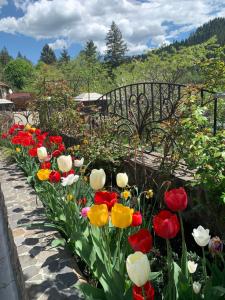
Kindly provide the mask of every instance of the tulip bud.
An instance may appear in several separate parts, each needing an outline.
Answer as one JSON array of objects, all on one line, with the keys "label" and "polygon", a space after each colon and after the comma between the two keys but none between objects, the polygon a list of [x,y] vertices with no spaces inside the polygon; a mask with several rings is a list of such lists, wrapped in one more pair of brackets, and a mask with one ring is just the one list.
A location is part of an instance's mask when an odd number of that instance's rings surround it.
[{"label": "tulip bud", "polygon": [[74,162],[74,166],[77,167],[82,167],[84,162],[84,158],[79,159],[81,160],[77,159],[75,159]]},{"label": "tulip bud", "polygon": [[67,156],[63,155],[59,157],[58,156],[57,161],[58,167],[61,172],[69,172],[71,170],[72,166],[72,159],[70,155]]},{"label": "tulip bud", "polygon": [[92,188],[92,189],[97,190],[99,190],[103,188],[105,184],[106,180],[106,175],[103,169],[94,169],[91,171],[90,178],[90,184]]},{"label": "tulip bud", "polygon": [[193,282],[193,290],[195,294],[199,294],[199,293],[201,289],[201,284],[198,282]]},{"label": "tulip bud", "polygon": [[41,148],[37,148],[37,155],[39,160],[41,161],[45,160],[48,156],[47,151],[45,147],[39,147]]},{"label": "tulip bud", "polygon": [[188,263],[187,264],[189,273],[193,274],[194,272],[195,274],[198,264],[192,261],[188,261]]},{"label": "tulip bud", "polygon": [[201,247],[205,247],[209,242],[211,236],[209,234],[209,229],[205,229],[201,226],[197,226],[199,227],[196,229],[194,229],[192,234],[196,243]]},{"label": "tulip bud", "polygon": [[128,256],[126,262],[126,266],[128,275],[130,279],[136,286],[140,287],[144,285],[149,279],[150,271],[150,266],[147,255],[139,251],[135,252],[135,253]]},{"label": "tulip bud", "polygon": [[213,256],[218,254],[222,253],[223,249],[223,243],[220,238],[216,236],[211,239],[210,239],[209,243],[208,247],[209,245],[209,251]]},{"label": "tulip bud", "polygon": [[118,173],[116,177],[117,186],[121,188],[125,188],[127,186],[128,182],[128,177],[126,173]]}]

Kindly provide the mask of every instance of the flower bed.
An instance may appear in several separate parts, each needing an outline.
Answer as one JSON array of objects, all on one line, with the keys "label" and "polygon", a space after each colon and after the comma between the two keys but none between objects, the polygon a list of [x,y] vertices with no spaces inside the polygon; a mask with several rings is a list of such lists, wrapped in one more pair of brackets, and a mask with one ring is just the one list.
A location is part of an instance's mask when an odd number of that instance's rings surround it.
[{"label": "flower bed", "polygon": [[[80,283],[79,287],[87,299],[105,299],[109,300],[122,299],[171,299],[225,299],[225,275],[223,245],[222,241],[217,237],[211,238],[209,230],[199,226],[193,230],[192,236],[197,245],[202,251],[202,259],[194,253],[190,253],[186,246],[184,229],[182,221],[182,212],[187,208],[188,200],[186,192],[182,187],[166,191],[162,203],[154,203],[153,190],[139,192],[136,187],[129,186],[129,179],[126,173],[119,173],[116,177],[117,188],[104,189],[106,182],[106,175],[103,169],[93,170],[88,175],[85,168],[88,164],[84,161],[78,145],[75,148],[73,156],[69,155],[60,136],[51,136],[47,133],[35,128],[15,124],[2,137],[6,144],[11,147],[14,158],[27,175],[29,182],[33,184],[35,189],[45,208],[47,217],[61,233],[64,239],[55,240],[55,244],[63,244],[67,243],[82,264],[84,273],[87,277],[89,283]],[[178,245],[171,247],[171,241],[179,236],[181,237],[181,252]],[[160,207],[159,211],[155,212],[155,207]],[[154,205],[148,205],[150,200]]]}]

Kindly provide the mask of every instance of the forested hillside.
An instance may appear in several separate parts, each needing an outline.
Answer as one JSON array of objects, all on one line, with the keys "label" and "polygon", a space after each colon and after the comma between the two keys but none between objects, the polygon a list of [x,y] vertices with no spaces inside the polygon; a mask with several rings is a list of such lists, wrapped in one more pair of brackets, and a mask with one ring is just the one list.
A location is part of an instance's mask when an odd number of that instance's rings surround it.
[{"label": "forested hillside", "polygon": [[117,25],[113,22],[109,31],[106,37],[106,42],[107,50],[104,57],[100,56],[97,48],[92,40],[88,41],[79,55],[73,58],[69,56],[67,49],[63,49],[59,58],[56,57],[54,51],[47,45],[44,46],[40,54],[40,60],[35,66],[25,57],[19,52],[17,59],[13,59],[5,47],[0,53],[0,81],[5,81],[15,90],[22,90],[36,93],[38,90],[38,85],[45,80],[71,80],[75,95],[86,91],[104,93],[116,87],[131,83],[147,81],[161,81],[174,83],[195,84],[203,85],[216,90],[225,90],[225,60],[224,56],[225,38],[225,18],[217,18],[200,27],[186,40],[179,43],[177,42],[163,48],[150,51],[143,56],[127,58],[127,46]]}]

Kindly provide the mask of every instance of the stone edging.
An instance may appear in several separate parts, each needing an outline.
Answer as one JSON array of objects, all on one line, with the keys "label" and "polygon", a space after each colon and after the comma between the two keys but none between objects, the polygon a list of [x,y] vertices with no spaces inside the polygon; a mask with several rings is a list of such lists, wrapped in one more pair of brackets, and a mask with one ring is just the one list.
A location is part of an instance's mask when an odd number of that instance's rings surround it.
[{"label": "stone edging", "polygon": [[[41,202],[38,200],[34,191],[28,184],[24,175],[15,164],[10,164],[4,160],[0,160],[0,179],[1,185],[0,208],[2,208],[6,226],[8,227],[8,238],[10,251],[11,263],[13,267],[15,280],[17,284],[19,299],[24,300],[48,300],[52,299],[57,300],[65,299],[76,300],[84,299],[82,295],[73,286],[78,280],[82,280],[82,276],[71,253],[62,247],[56,248],[51,247],[51,241],[60,236],[56,231],[45,228],[39,229],[26,227],[26,225],[33,224],[36,222],[41,222],[45,220],[44,209]],[[0,299],[4,300],[10,299]]]}]

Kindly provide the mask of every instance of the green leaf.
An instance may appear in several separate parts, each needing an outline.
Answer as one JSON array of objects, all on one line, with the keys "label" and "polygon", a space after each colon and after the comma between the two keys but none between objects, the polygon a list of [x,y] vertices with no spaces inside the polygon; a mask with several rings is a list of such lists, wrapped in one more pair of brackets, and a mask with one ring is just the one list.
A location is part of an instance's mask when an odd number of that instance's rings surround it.
[{"label": "green leaf", "polygon": [[60,220],[66,222],[66,216],[63,214],[61,214],[59,218]]},{"label": "green leaf", "polygon": [[162,272],[160,271],[158,272],[151,272],[149,278],[150,281],[153,281],[157,278],[162,275]]},{"label": "green leaf", "polygon": [[89,284],[85,283],[82,283],[78,282],[78,283],[74,285],[74,287],[80,289],[83,293],[85,295],[85,299],[92,300],[106,300],[106,297],[103,289],[99,289],[94,287]]},{"label": "green leaf", "polygon": [[66,242],[64,239],[54,239],[51,244],[51,247],[55,248],[56,247],[61,246],[65,246]]}]

